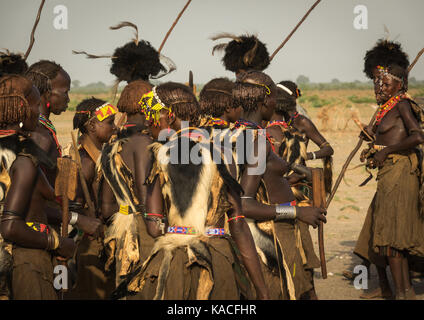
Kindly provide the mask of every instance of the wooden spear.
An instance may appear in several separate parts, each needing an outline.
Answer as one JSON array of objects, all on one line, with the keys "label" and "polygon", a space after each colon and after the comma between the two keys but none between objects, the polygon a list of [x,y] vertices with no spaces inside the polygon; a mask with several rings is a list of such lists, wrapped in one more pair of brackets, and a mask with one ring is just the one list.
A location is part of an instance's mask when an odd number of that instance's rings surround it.
[{"label": "wooden spear", "polygon": [[158,52],[160,55],[161,50],[162,50],[164,45],[172,31],[178,22],[184,12],[187,8],[191,2],[193,0],[188,0],[188,1],[182,10],[179,14],[169,30],[166,35],[162,42],[162,43],[159,48]]},{"label": "wooden spear", "polygon": [[291,32],[286,38],[283,42],[274,52],[270,57],[270,61],[272,61],[272,60],[276,54],[280,51],[292,36],[300,26],[306,19],[308,16],[312,11],[319,3],[322,0],[317,0],[307,12],[295,27]]},{"label": "wooden spear", "polygon": [[30,39],[30,43],[28,48],[24,56],[24,60],[26,60],[32,48],[35,41],[35,36],[34,38],[35,31],[39,22],[41,14],[41,12],[45,3],[45,0],[42,0],[40,5],[36,19],[31,33]]},{"label": "wooden spear", "polygon": [[95,218],[96,218],[95,209],[95,207],[90,195],[86,180],[83,174],[82,169],[82,164],[76,141],[76,139],[74,135],[74,132],[71,132],[72,139],[74,150],[75,157],[78,169],[78,172],[82,189],[84,194],[85,199],[88,206],[88,212],[90,217]]}]

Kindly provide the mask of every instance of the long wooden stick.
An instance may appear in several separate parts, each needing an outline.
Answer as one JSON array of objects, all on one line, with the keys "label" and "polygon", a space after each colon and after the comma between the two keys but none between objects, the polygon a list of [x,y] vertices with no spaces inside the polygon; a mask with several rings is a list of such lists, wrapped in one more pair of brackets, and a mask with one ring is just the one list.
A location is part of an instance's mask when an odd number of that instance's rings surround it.
[{"label": "long wooden stick", "polygon": [[286,38],[283,42],[274,52],[270,57],[270,62],[274,57],[284,46],[296,31],[299,27],[306,19],[307,17],[317,5],[318,5],[321,0],[317,0],[313,5],[307,12],[299,22],[296,26]]},{"label": "long wooden stick", "polygon": [[[357,152],[360,148],[363,142],[364,141],[362,137],[360,137],[358,143],[349,155],[343,166],[341,171],[328,198],[327,199],[326,203],[328,208],[336,192],[351,161]],[[371,127],[374,123],[375,118],[379,110],[379,108],[377,108],[374,114],[369,123],[369,127]]]},{"label": "long wooden stick", "polygon": [[179,14],[171,27],[167,33],[160,46],[158,52],[160,53],[163,48],[164,45],[168,38],[175,26],[178,22],[184,12],[191,2],[193,0],[188,0],[188,1],[182,10]]},{"label": "long wooden stick", "polygon": [[[313,168],[312,170],[313,206],[319,208],[325,208],[327,207],[325,199],[325,189],[323,169],[321,168]],[[318,239],[319,249],[321,268],[322,278],[325,279],[327,278],[327,271],[325,254],[324,241],[324,228],[323,223],[321,220],[318,226]]]},{"label": "long wooden stick", "polygon": [[424,48],[420,51],[419,52],[414,60],[410,65],[408,68],[408,73],[410,72],[417,62],[421,56],[424,52]]},{"label": "long wooden stick", "polygon": [[34,38],[35,31],[39,22],[41,14],[45,1],[46,0],[42,0],[40,5],[36,19],[31,33],[30,40],[30,44],[24,56],[24,60],[26,60],[30,53],[32,48],[35,41],[35,36]]},{"label": "long wooden stick", "polygon": [[75,158],[77,163],[79,176],[82,188],[86,202],[88,206],[88,212],[90,217],[95,218],[96,218],[95,211],[95,207],[90,195],[86,181],[82,171],[82,164],[75,137],[73,132],[71,132],[72,139],[73,145],[75,152]]}]

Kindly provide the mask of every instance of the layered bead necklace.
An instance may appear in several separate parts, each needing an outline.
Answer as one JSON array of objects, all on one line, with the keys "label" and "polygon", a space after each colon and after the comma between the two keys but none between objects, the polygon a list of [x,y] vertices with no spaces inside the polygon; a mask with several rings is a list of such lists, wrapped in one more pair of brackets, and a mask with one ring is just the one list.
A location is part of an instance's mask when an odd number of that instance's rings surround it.
[{"label": "layered bead necklace", "polygon": [[57,133],[55,128],[51,121],[43,115],[41,113],[39,116],[39,121],[43,126],[49,130],[53,137],[56,144],[56,147],[59,153],[60,157],[62,157],[62,153],[60,145],[57,138]]},{"label": "layered bead necklace", "polygon": [[379,125],[384,116],[391,110],[396,106],[403,97],[403,95],[398,95],[389,99],[386,103],[381,106],[380,107],[378,112],[376,116],[376,124]]}]

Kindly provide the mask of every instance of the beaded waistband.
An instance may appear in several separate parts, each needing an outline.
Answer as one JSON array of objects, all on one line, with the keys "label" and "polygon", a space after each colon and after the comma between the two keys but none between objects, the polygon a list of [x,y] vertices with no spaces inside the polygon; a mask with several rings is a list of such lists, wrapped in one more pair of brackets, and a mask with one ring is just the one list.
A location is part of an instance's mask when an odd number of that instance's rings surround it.
[{"label": "beaded waistband", "polygon": [[[169,226],[167,230],[167,233],[180,234],[194,235],[198,235],[199,233],[194,227],[174,226]],[[225,231],[224,228],[208,228],[210,229],[206,229],[205,235],[210,236],[225,235]]]},{"label": "beaded waistband", "polygon": [[26,222],[27,226],[34,230],[35,231],[43,233],[49,234],[49,227],[46,225],[41,223],[35,222]]},{"label": "beaded waistband", "polygon": [[280,204],[278,205],[285,206],[296,206],[296,200],[293,200],[293,201]]}]

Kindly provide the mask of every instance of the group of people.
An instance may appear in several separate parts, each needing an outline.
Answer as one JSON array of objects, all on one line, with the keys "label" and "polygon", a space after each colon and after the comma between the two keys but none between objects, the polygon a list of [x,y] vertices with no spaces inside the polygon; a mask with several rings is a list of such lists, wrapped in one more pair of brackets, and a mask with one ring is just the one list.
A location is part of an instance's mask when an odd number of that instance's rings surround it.
[{"label": "group of people", "polygon": [[[302,93],[292,81],[275,82],[263,71],[271,64],[266,46],[255,36],[225,35],[232,40],[213,49],[224,49],[224,68],[235,73],[235,81],[225,78],[212,79],[203,87],[198,98],[191,87],[170,81],[154,86],[150,81],[172,70],[172,63],[146,41],[137,39],[117,48],[111,58],[111,72],[118,80],[127,82],[116,105],[94,97],[81,101],[76,108],[72,126],[79,131],[77,148],[64,155],[49,115],[64,112],[69,102],[70,75],[54,61],[42,60],[28,67],[19,55],[1,55],[0,102],[0,199],[2,206],[0,230],[2,238],[0,257],[0,297],[7,299],[57,299],[58,293],[54,286],[54,265],[64,264],[68,267],[70,288],[61,295],[66,299],[231,299],[318,299],[314,285],[314,269],[321,265],[315,252],[309,228],[326,222],[326,209],[313,207],[311,181],[308,177],[308,160],[323,159],[325,192],[331,192],[333,149],[306,114],[300,111],[296,100]],[[407,65],[398,63],[400,48],[397,44],[384,41],[368,52],[365,61],[367,75],[374,80],[377,102],[382,106],[375,125],[365,130],[374,142],[368,154],[362,153],[370,166],[379,166],[379,186],[361,235],[361,256],[375,264],[372,253],[390,264],[396,287],[396,298],[411,297],[407,254],[422,255],[423,231],[419,212],[420,166],[416,147],[424,141],[416,109],[407,95]],[[81,177],[69,205],[69,224],[74,228],[69,237],[63,237],[59,230],[69,226],[62,219],[63,197],[56,197],[54,188],[58,173],[57,158],[68,157],[80,162]],[[310,140],[320,149],[314,152],[306,152]],[[118,113],[124,114],[126,121],[114,121]]]}]

